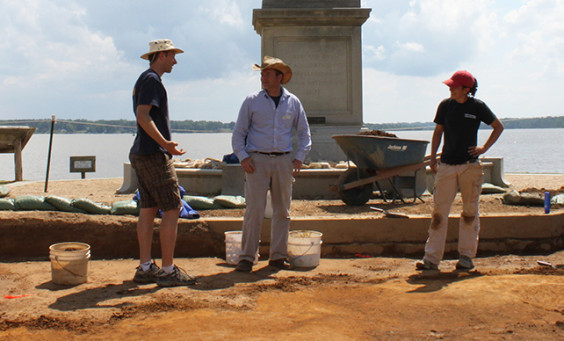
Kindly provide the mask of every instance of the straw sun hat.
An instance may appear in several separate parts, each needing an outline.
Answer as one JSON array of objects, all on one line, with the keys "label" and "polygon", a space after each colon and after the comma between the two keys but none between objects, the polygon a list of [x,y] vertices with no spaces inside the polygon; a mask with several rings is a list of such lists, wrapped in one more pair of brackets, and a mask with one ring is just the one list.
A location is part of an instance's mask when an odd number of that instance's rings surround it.
[{"label": "straw sun hat", "polygon": [[174,46],[171,40],[167,39],[161,39],[157,40],[154,40],[149,42],[150,51],[142,55],[140,58],[148,60],[149,55],[150,55],[157,52],[166,51],[174,51],[177,53],[183,53],[184,51]]},{"label": "straw sun hat", "polygon": [[281,84],[285,84],[289,82],[292,76],[292,71],[290,67],[280,59],[269,56],[264,56],[263,60],[262,65],[254,64],[252,68],[253,70],[257,71],[259,70],[274,69],[282,72],[283,76]]}]

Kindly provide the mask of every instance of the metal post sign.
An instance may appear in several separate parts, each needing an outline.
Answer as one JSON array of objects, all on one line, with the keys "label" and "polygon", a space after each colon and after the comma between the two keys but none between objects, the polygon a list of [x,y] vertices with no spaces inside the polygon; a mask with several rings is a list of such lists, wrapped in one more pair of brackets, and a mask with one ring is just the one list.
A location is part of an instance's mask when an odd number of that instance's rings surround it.
[{"label": "metal post sign", "polygon": [[96,172],[96,156],[70,156],[70,173],[82,173],[82,179],[85,179],[85,172]]}]

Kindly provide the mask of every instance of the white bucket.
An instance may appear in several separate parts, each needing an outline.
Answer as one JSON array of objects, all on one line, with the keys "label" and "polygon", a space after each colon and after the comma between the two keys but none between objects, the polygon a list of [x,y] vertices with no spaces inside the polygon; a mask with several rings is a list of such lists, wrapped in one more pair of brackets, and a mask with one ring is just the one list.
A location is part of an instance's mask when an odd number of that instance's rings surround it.
[{"label": "white bucket", "polygon": [[269,219],[271,219],[273,214],[273,212],[271,194],[270,190],[268,190],[267,193],[266,199],[266,203],[264,215],[264,218]]},{"label": "white bucket", "polygon": [[313,268],[319,266],[322,240],[321,242],[322,233],[316,231],[302,230],[297,230],[295,231],[290,231],[288,241],[288,253],[291,266],[297,268]]},{"label": "white bucket", "polygon": [[[227,264],[233,265],[237,265],[239,261],[239,257],[241,252],[242,234],[242,231],[224,231],[225,236],[225,240],[226,260]],[[258,263],[259,254],[258,249],[254,260],[254,264]]]},{"label": "white bucket", "polygon": [[87,282],[88,261],[91,256],[90,249],[90,245],[78,242],[65,242],[51,245],[49,248],[50,252],[51,267],[52,273],[52,282],[56,284],[67,285],[75,285]]}]

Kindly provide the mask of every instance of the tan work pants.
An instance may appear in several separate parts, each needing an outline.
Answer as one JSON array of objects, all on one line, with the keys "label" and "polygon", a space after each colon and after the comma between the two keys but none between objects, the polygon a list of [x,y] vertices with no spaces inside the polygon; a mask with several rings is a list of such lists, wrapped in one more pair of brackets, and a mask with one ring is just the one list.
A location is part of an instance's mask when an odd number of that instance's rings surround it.
[{"label": "tan work pants", "polygon": [[250,153],[256,170],[252,173],[245,173],[245,189],[246,209],[244,217],[240,260],[254,261],[254,257],[258,250],[262,224],[264,217],[267,191],[270,187],[273,214],[271,219],[270,260],[276,260],[288,257],[287,250],[290,221],[290,209],[292,189],[292,176],[293,166],[291,154],[272,156],[256,153]]},{"label": "tan work pants", "polygon": [[463,200],[463,209],[460,220],[459,229],[458,250],[459,254],[471,258],[475,257],[477,251],[479,230],[479,197],[483,180],[482,165],[478,162],[468,164],[454,165],[440,164],[436,177],[434,188],[434,208],[428,238],[425,247],[425,260],[438,265],[443,258],[447,231],[448,217],[454,199],[459,189]]}]

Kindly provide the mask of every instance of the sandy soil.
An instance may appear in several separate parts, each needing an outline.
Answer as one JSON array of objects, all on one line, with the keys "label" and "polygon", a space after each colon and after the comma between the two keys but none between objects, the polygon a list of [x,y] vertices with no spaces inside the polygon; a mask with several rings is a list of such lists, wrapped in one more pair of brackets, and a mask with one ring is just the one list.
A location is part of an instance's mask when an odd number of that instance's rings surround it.
[{"label": "sandy soil", "polygon": [[[295,270],[275,272],[262,260],[251,274],[236,273],[219,258],[176,259],[177,264],[199,278],[199,283],[193,287],[160,288],[153,284],[138,285],[131,281],[137,261],[132,259],[89,262],[88,283],[72,287],[61,286],[51,283],[50,262],[0,262],[0,340],[37,340],[81,339],[96,340],[178,339],[201,340],[233,339],[256,340],[286,339],[313,340],[422,339],[475,340],[564,340],[564,251],[548,255],[486,257],[475,259],[476,270],[467,273],[454,271],[455,260],[441,262],[441,272],[421,273],[414,271],[414,259],[381,257],[346,259],[323,259],[317,268],[306,271]],[[48,193],[72,198],[83,197],[106,203],[128,199],[132,195],[114,195],[122,179],[50,182]],[[359,215],[376,214],[365,206],[353,208],[335,201],[293,201],[292,215]],[[507,176],[515,189],[560,189],[564,182],[564,175]],[[514,207],[501,204],[499,196],[482,196],[481,214],[524,214],[542,211],[542,207]],[[389,206],[397,211],[412,214],[429,214],[432,197],[425,197],[425,203]],[[44,183],[27,183],[12,186],[11,196],[26,194],[43,194]],[[203,217],[214,215],[239,216],[242,210],[200,211]],[[369,205],[384,205],[380,200],[374,199]],[[540,265],[537,261],[546,261],[553,266]],[[106,215],[105,219],[121,219]]]},{"label": "sandy soil", "polygon": [[[546,256],[505,256],[476,259],[477,270],[468,273],[454,272],[454,261],[443,261],[440,273],[416,273],[412,259],[395,258],[322,259],[319,267],[309,271],[273,271],[262,260],[251,275],[238,273],[217,258],[177,259],[177,264],[199,277],[199,283],[193,287],[160,288],[153,284],[137,285],[131,280],[136,260],[90,261],[88,283],[66,288],[50,282],[50,266],[48,262],[0,263],[0,291],[4,295],[31,295],[14,299],[0,298],[0,340],[58,340],[62,339],[113,340],[162,339],[217,340],[223,339],[250,340],[292,339],[301,340],[367,340],[371,339],[414,340],[446,339],[451,340],[563,340],[564,333],[564,251]],[[554,268],[538,265],[536,259],[553,263]]]}]

